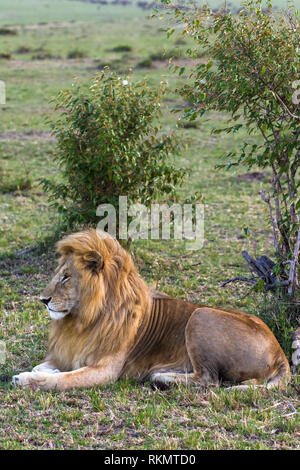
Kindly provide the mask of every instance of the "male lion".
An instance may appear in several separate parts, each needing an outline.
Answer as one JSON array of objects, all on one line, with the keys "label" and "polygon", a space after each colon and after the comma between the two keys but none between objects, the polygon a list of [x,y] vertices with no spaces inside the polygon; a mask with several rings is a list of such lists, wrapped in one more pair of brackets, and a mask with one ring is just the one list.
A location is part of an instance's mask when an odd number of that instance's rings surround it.
[{"label": "male lion", "polygon": [[25,372],[13,377],[13,382],[18,385],[63,390],[75,387],[87,387],[109,383],[125,376],[162,382],[179,382],[203,385],[217,385],[221,379],[237,383],[250,380],[255,384],[266,382],[267,386],[280,385],[290,376],[289,364],[278,342],[267,326],[258,317],[236,310],[215,308],[174,299],[164,294],[151,290],[140,277],[129,253],[125,251],[115,239],[91,229],[70,235],[58,242],[57,249],[61,257],[53,278],[39,299],[45,304],[52,319],[46,361],[29,372]]}]

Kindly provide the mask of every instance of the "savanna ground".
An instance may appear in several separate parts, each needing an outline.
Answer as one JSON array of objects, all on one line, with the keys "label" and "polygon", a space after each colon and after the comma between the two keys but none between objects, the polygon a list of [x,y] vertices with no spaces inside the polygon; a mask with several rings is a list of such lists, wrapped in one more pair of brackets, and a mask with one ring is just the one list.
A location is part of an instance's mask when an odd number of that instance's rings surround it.
[{"label": "savanna ground", "polygon": [[[0,385],[0,449],[296,449],[300,447],[299,392],[300,386],[298,377],[284,390],[251,389],[247,391],[199,390],[176,387],[163,391],[131,381],[121,381],[111,386],[62,393],[14,389],[10,385],[11,376],[31,368],[44,359],[49,319],[38,299],[39,293],[48,281],[55,263],[52,238],[59,220],[38,183],[41,176],[59,178],[59,170],[54,163],[55,142],[45,118],[53,116],[53,108],[49,101],[60,89],[70,87],[75,80],[86,80],[107,63],[124,78],[132,68],[130,79],[137,80],[147,76],[153,86],[163,79],[168,79],[170,91],[164,102],[163,127],[165,131],[176,129],[178,115],[170,112],[172,108],[185,106],[182,100],[173,90],[185,81],[186,75],[179,77],[170,72],[167,55],[176,55],[175,63],[189,65],[182,52],[189,46],[178,39],[167,39],[161,22],[136,6],[102,6],[74,1],[1,0],[0,30],[10,27],[14,34],[0,33],[0,79],[6,82],[7,104],[1,107],[0,134],[0,218],[1,320],[0,339],[5,341],[7,348],[6,362],[1,366]],[[221,280],[248,273],[240,253],[244,248],[251,253],[272,255],[272,246],[265,213],[266,209],[259,196],[260,189],[268,185],[269,173],[250,174],[245,172],[215,172],[214,166],[223,154],[248,138],[242,133],[231,136],[210,134],[213,125],[222,126],[226,121],[225,115],[212,115],[210,120],[197,120],[193,127],[180,124],[177,129],[191,144],[176,161],[191,171],[182,190],[185,197],[195,190],[201,191],[205,200],[205,244],[201,250],[187,252],[180,242],[142,241],[133,244],[133,252],[144,278],[168,294],[192,301],[219,306],[232,306],[259,315],[264,301],[261,294],[247,294],[249,289],[236,284],[220,289]],[[273,315],[270,306],[267,315]]]}]

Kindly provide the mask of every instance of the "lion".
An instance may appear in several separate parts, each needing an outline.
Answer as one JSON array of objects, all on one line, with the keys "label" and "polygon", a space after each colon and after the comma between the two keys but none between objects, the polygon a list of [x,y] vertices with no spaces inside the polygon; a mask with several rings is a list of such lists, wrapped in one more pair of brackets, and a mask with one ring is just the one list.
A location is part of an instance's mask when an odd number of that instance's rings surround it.
[{"label": "lion", "polygon": [[290,376],[289,364],[277,340],[265,323],[257,317],[237,310],[217,308],[175,299],[150,288],[139,275],[131,256],[115,239],[91,228],[67,236],[57,243],[57,250],[60,255],[59,263],[52,279],[39,298],[44,303],[51,318],[48,346],[45,362],[36,366],[31,372],[24,372],[13,377],[13,384],[35,388],[65,390],[77,387],[91,387],[111,383],[121,378],[126,377],[163,383],[182,383],[201,387],[219,386],[222,381],[232,382],[242,387],[248,384],[263,384],[268,387],[284,384]]}]

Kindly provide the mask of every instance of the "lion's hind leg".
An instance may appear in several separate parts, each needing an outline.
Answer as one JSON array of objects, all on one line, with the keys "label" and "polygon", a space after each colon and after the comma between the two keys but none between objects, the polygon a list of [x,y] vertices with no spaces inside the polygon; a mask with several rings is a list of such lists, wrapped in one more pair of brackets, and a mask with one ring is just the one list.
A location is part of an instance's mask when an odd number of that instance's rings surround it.
[{"label": "lion's hind leg", "polygon": [[287,361],[283,361],[278,367],[277,371],[270,377],[263,380],[253,379],[245,381],[240,384],[225,388],[225,390],[239,389],[240,390],[246,390],[250,388],[254,388],[263,387],[261,388],[271,389],[276,387],[279,388],[283,386],[286,386],[290,378],[290,373],[289,366]]},{"label": "lion's hind leg", "polygon": [[187,352],[193,368],[193,381],[198,383],[199,386],[209,387],[210,386],[219,386],[219,378],[218,361],[215,357],[214,352],[214,342],[213,338],[209,337],[205,334],[201,324],[202,320],[197,314],[197,309],[192,315],[186,327],[185,334]]}]

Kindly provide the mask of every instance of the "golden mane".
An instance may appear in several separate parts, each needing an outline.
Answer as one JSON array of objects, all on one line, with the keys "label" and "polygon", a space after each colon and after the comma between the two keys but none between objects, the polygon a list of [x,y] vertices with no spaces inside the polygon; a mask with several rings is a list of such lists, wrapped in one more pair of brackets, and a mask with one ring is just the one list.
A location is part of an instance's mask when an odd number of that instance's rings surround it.
[{"label": "golden mane", "polygon": [[[120,345],[133,340],[132,336],[136,333],[143,314],[147,309],[148,295],[148,287],[138,274],[130,254],[123,249],[117,241],[105,233],[91,229],[67,236],[57,243],[56,248],[61,257],[60,264],[64,263],[68,257],[72,256],[74,268],[80,273],[80,291],[78,311],[77,315],[70,315],[57,325],[57,321],[52,322],[48,351],[49,355],[60,344],[59,356],[63,356],[65,351],[74,349],[70,343],[74,342],[77,350],[86,349],[89,354],[94,350],[93,362],[98,355],[111,353],[119,349]],[[95,272],[94,265],[97,261],[101,263],[100,273]],[[64,369],[70,361],[67,357],[64,362]],[[77,346],[82,342],[82,348]],[[81,362],[86,358],[81,357]]]}]

